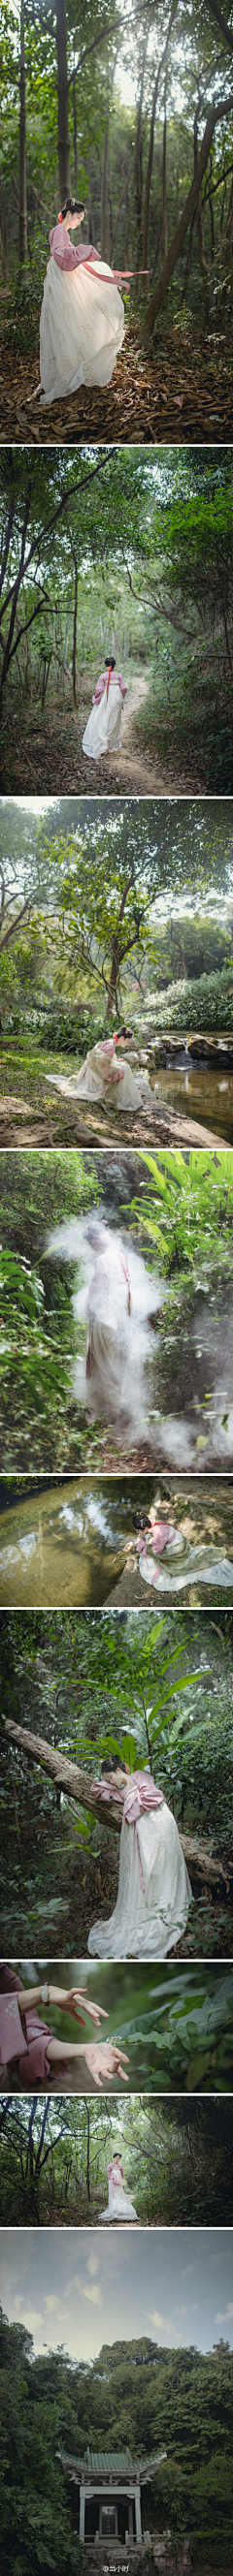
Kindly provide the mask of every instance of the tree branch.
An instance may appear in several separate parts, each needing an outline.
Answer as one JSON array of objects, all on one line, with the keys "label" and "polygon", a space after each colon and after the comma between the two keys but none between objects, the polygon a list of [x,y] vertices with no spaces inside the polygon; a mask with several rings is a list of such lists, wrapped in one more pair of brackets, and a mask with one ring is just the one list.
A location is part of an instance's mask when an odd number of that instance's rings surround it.
[{"label": "tree branch", "polygon": [[230,52],[233,57],[233,32],[231,31],[219,4],[219,0],[208,0],[208,3],[211,17],[218,28],[224,39]]},{"label": "tree branch", "polygon": [[[98,1783],[94,1788],[91,1778],[73,1762],[48,1745],[46,1741],[17,1725],[2,1714],[2,1722],[6,1736],[22,1750],[34,1764],[46,1770],[57,1786],[61,1787],[67,1795],[94,1814],[101,1824],[120,1833],[122,1822],[122,1807],[114,1792],[106,1806],[98,1796]],[[215,1886],[221,1878],[227,1891],[233,1879],[233,1862],[213,1858],[205,1845],[198,1842],[194,1836],[180,1834],[179,1838],[189,1871],[193,1870],[193,1877]]]},{"label": "tree branch", "polygon": [[[89,45],[83,49],[82,53],[69,76],[67,85],[69,90],[73,82],[77,77],[81,70],[83,63],[93,52],[93,50],[98,50],[102,42],[108,39],[112,31],[116,34],[116,18],[104,25],[97,36],[94,37]],[[118,22],[119,29],[122,23],[121,18]]]}]

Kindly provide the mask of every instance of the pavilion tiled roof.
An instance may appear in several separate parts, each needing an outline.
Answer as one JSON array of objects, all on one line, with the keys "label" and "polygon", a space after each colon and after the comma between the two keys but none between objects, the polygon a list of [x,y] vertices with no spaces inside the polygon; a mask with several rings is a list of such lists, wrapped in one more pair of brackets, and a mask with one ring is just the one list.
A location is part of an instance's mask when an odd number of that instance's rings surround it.
[{"label": "pavilion tiled roof", "polygon": [[163,2449],[142,2461],[138,2462],[133,2459],[129,2447],[117,2451],[94,2451],[88,2447],[81,2459],[62,2452],[58,2454],[64,2468],[72,2475],[85,2480],[85,2473],[102,2477],[120,2476],[125,2473],[146,2481],[147,2475],[152,2473],[166,2455]]}]

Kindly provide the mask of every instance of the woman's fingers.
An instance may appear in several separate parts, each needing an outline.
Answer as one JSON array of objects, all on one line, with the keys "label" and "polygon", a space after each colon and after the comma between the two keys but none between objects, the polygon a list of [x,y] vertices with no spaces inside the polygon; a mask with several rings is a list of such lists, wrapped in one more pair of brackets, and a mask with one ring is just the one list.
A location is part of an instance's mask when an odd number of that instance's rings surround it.
[{"label": "woman's fingers", "polygon": [[124,2072],[124,2064],[128,2065],[129,2061],[128,2056],[126,2059],[125,2051],[122,2055],[117,2053],[117,2071],[121,2073],[123,2082],[128,2082],[128,2076]]},{"label": "woman's fingers", "polygon": [[108,2019],[109,2017],[108,2012],[103,2008],[92,2003],[88,2003],[90,2004],[86,2007],[90,2013],[94,2020],[98,2025],[102,2017],[103,2018]]},{"label": "woman's fingers", "polygon": [[99,2089],[103,2089],[103,2079],[111,2081],[115,2073],[119,2073],[126,2084],[129,2078],[124,2072],[124,2064],[128,2066],[129,2061],[127,2054],[110,2043],[106,2043],[98,2048],[94,2043],[87,2046],[85,2050],[85,2057],[86,2063],[90,2070]]}]

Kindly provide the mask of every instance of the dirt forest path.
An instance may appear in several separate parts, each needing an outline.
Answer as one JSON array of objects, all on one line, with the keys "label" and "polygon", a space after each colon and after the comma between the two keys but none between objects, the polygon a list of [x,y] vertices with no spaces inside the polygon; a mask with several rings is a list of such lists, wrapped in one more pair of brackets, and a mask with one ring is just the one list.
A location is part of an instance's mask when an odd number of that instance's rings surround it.
[{"label": "dirt forest path", "polygon": [[138,793],[150,793],[155,790],[159,793],[165,793],[165,782],[160,767],[153,755],[144,757],[143,748],[134,746],[134,722],[148,697],[150,678],[150,672],[148,668],[143,677],[136,674],[133,683],[129,686],[123,707],[122,724],[122,740],[120,753],[112,754],[112,767],[119,783],[126,783],[131,781]]}]

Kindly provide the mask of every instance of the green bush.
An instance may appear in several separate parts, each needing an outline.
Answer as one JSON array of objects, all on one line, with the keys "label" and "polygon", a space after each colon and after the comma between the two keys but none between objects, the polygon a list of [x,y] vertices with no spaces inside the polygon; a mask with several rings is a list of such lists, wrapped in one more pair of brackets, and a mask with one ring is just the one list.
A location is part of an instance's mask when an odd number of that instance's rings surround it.
[{"label": "green bush", "polygon": [[12,345],[17,349],[17,353],[30,351],[31,354],[38,351],[40,313],[48,255],[48,239],[47,234],[41,241],[41,231],[34,237],[33,252],[23,269],[16,269],[11,296],[3,311],[1,328],[5,343]]},{"label": "green bush", "polygon": [[[153,994],[153,1026],[156,1019],[156,1034],[159,1028],[201,1029],[206,1030],[233,1030],[233,964],[219,972],[205,974],[194,980],[179,979],[169,985],[166,991],[159,990]],[[151,1008],[151,994],[146,1017],[149,1023]]]}]

